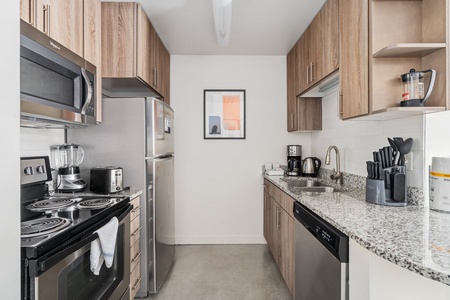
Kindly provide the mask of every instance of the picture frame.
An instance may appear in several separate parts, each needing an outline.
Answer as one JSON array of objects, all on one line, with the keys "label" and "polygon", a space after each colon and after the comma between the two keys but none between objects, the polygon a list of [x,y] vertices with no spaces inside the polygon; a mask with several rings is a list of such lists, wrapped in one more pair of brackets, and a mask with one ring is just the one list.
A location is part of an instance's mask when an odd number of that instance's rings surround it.
[{"label": "picture frame", "polygon": [[209,89],[204,91],[204,139],[245,139],[245,128],[246,124],[245,115],[245,90],[238,89],[224,90],[219,90]]}]

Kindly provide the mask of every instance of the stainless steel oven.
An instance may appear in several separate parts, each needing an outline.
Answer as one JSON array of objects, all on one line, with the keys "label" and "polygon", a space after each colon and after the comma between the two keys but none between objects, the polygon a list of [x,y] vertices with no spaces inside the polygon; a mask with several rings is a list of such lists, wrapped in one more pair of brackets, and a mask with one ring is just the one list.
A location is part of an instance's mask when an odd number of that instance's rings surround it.
[{"label": "stainless steel oven", "polygon": [[42,273],[34,274],[35,267],[30,268],[30,281],[31,299],[59,300],[82,299],[129,299],[130,267],[129,263],[130,251],[130,221],[129,212],[131,208],[126,208],[119,218],[119,225],[113,264],[110,268],[106,268],[104,263],[98,275],[94,275],[90,269],[90,256],[91,242],[99,237],[95,234],[89,235],[84,239],[68,248],[49,257],[42,258],[35,261],[29,260],[30,266],[39,265],[45,269]]},{"label": "stainless steel oven", "polygon": [[[49,196],[46,191],[46,183],[50,178],[49,157],[23,157],[21,161],[21,262],[22,272],[21,277],[22,299],[41,300],[51,300],[90,299],[94,300],[111,299],[129,299],[130,269],[130,218],[129,214],[132,208],[129,202],[129,197],[111,196],[64,194]],[[102,264],[97,276],[91,270],[91,243],[99,237],[97,231],[104,228],[113,218],[117,218],[118,222],[116,239],[111,241],[114,254],[111,267],[107,268],[106,263]]]},{"label": "stainless steel oven", "polygon": [[96,103],[95,94],[96,86],[95,82],[96,72],[96,67],[35,28],[21,20],[20,53],[20,85],[21,107],[21,126],[32,127],[65,128],[83,127],[96,122]]}]

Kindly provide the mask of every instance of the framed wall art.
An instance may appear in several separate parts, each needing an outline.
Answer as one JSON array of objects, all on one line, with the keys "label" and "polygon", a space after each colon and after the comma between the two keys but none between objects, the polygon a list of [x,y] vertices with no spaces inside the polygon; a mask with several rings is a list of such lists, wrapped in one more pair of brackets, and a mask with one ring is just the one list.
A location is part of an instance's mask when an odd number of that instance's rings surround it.
[{"label": "framed wall art", "polygon": [[245,90],[204,90],[204,139],[245,139]]}]

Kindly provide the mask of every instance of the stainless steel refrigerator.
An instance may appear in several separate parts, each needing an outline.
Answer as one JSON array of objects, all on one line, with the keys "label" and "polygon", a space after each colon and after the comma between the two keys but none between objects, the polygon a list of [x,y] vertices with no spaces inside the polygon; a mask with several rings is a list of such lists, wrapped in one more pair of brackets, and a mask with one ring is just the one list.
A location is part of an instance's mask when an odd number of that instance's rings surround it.
[{"label": "stainless steel refrigerator", "polygon": [[89,178],[89,170],[93,167],[110,166],[112,165],[122,167],[124,186],[130,186],[134,189],[140,189],[144,192],[141,197],[141,272],[142,278],[137,297],[145,297],[151,293],[155,293],[160,288],[172,265],[174,254],[174,146],[173,138],[174,134],[174,117],[173,110],[166,104],[154,98],[103,98],[103,120],[101,124],[82,129],[70,129],[67,133],[67,142],[81,145],[85,151],[85,159],[80,166],[82,178]]}]

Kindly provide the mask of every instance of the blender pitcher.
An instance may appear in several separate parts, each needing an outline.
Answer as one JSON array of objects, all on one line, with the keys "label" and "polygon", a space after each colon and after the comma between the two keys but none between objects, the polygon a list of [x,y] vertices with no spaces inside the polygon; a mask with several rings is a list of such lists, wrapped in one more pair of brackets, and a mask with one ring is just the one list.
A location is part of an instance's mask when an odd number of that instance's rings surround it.
[{"label": "blender pitcher", "polygon": [[83,160],[84,158],[84,151],[79,145],[71,144],[64,144],[59,147],[60,159],[60,166],[65,167],[72,167],[79,166]]},{"label": "blender pitcher", "polygon": [[[402,87],[403,91],[402,96],[403,101],[401,101],[400,106],[406,107],[413,106],[424,106],[430,95],[433,89],[435,81],[436,75],[436,71],[433,69],[422,71],[416,71],[415,69],[411,69],[409,72],[401,75]],[[423,82],[424,74],[427,73],[431,73],[428,87],[425,94],[425,83]]]}]

